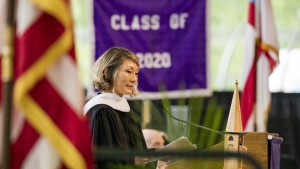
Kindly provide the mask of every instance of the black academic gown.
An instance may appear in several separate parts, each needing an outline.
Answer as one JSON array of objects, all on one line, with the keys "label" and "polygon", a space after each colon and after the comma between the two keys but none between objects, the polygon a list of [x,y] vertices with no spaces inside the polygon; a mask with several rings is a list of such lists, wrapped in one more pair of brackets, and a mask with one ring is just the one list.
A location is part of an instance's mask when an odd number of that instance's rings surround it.
[{"label": "black academic gown", "polygon": [[[116,110],[109,106],[104,104],[99,104],[94,106],[88,111],[88,115],[90,119],[90,121],[92,136],[93,146],[99,149],[99,150],[116,149],[124,151],[132,150],[137,151],[141,151],[148,150],[142,132],[140,125],[133,118],[130,112],[124,112]],[[125,158],[122,160],[103,160],[96,163],[96,168],[106,169],[104,168],[125,168],[124,165],[128,164],[133,166],[130,168],[140,168],[133,165],[134,163],[134,159]],[[152,165],[146,166],[146,168],[153,168],[154,164],[150,164]],[[110,167],[111,164],[114,167]]]}]

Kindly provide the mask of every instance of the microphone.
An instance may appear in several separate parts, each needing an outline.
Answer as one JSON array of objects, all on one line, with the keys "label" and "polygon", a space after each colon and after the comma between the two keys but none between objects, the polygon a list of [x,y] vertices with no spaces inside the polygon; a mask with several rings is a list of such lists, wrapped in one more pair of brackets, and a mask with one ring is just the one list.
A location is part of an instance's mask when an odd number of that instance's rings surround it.
[{"label": "microphone", "polygon": [[176,120],[187,124],[192,125],[196,127],[210,131],[216,133],[220,135],[224,135],[223,132],[216,130],[200,125],[186,121],[179,119],[173,116],[168,110],[165,105],[164,105],[160,103],[158,103],[159,106],[164,110],[165,110],[166,113],[172,118]]}]

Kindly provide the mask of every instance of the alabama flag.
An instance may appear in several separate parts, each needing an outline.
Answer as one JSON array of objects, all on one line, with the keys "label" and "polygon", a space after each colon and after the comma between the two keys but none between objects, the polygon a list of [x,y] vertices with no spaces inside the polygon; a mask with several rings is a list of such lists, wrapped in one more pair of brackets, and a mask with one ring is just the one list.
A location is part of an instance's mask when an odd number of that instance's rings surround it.
[{"label": "alabama flag", "polygon": [[78,77],[74,48],[73,29],[70,6],[70,0],[18,0],[16,4],[16,32],[14,52],[14,89],[13,94],[14,98],[13,103],[14,109],[12,115],[12,130],[10,135],[11,145],[10,168],[47,169],[71,168],[82,169],[92,168],[93,160],[92,162],[91,141],[88,126],[88,121],[82,114],[82,109],[84,102],[84,97],[83,88]]},{"label": "alabama flag", "polygon": [[277,36],[276,27],[271,4],[271,0],[249,0],[248,20],[246,28],[246,40],[244,64],[244,71],[245,83],[242,93],[241,104],[242,120],[244,131],[266,131],[266,125],[271,102],[271,97],[268,84],[269,76],[276,65],[278,61],[278,54],[279,46]]}]

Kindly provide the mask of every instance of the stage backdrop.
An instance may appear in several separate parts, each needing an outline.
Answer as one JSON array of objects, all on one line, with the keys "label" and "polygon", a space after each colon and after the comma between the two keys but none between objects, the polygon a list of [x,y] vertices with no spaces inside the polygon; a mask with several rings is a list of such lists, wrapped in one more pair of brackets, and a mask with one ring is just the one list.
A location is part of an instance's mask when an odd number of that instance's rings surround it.
[{"label": "stage backdrop", "polygon": [[149,0],[94,0],[94,6],[95,46],[95,60],[105,51],[112,46],[118,46],[127,48],[136,53],[139,58],[141,66],[139,74],[139,90],[142,92],[138,98],[143,98],[158,99],[165,95],[170,98],[200,96],[206,96],[211,94],[208,83],[207,22],[207,0],[201,0],[190,1],[182,0],[161,0],[157,1]]}]

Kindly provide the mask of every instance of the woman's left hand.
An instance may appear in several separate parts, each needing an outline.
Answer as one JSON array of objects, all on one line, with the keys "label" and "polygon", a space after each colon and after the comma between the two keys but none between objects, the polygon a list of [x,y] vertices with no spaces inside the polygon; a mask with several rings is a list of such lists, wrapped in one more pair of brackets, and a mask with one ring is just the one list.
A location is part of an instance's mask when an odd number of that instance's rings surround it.
[{"label": "woman's left hand", "polygon": [[135,162],[134,160],[135,164],[135,165],[140,166],[144,166],[148,163],[150,162],[150,158],[148,157],[142,157],[138,156],[136,157],[135,158]]}]

